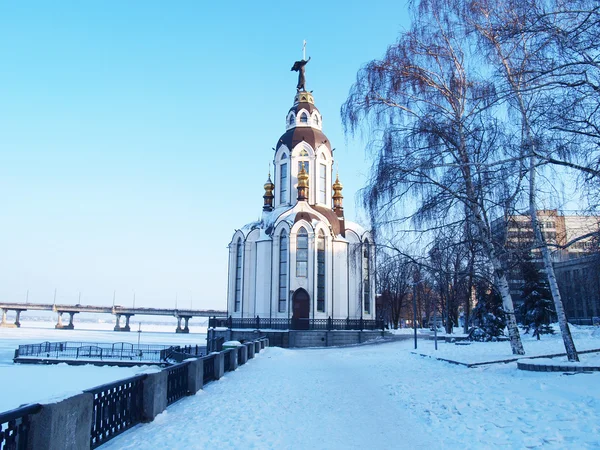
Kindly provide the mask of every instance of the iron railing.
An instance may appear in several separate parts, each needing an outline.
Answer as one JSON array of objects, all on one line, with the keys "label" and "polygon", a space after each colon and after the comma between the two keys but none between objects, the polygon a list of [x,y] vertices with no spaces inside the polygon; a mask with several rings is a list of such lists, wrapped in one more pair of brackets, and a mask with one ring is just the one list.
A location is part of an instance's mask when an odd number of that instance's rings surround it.
[{"label": "iron railing", "polygon": [[[143,421],[144,381],[149,375],[143,374],[83,391],[93,395],[93,407],[90,434],[90,448],[97,448],[111,439]],[[43,407],[38,403],[0,413],[0,450],[26,450],[28,446],[31,416],[38,413]],[[168,406],[189,394],[188,387],[188,361],[167,368],[167,402]],[[27,346],[20,346],[27,355],[33,354],[64,352],[72,343],[54,343],[46,342]],[[215,379],[215,353],[201,358],[203,362],[203,383],[207,384]],[[237,351],[240,361],[243,346],[223,353],[225,370],[231,370],[231,351]],[[97,351],[92,347],[98,347],[104,352],[103,344],[94,345],[79,343],[78,349],[81,353]],[[113,344],[115,349],[119,347],[124,351],[129,345]],[[267,342],[262,340],[261,347]],[[170,347],[161,351],[167,351]]]},{"label": "iron railing", "polygon": [[570,318],[569,317],[568,322],[575,325],[590,325],[599,326],[600,324],[600,317],[593,317],[591,318]]},{"label": "iron railing", "polygon": [[167,405],[171,405],[182,398],[188,395],[188,363],[180,363],[166,369],[168,374],[167,381]]},{"label": "iron railing", "polygon": [[92,424],[90,438],[91,449],[99,446],[142,421],[143,413],[143,381],[147,375],[140,375],[100,386],[83,392],[94,394]]},{"label": "iron railing", "polygon": [[320,330],[324,331],[341,330],[383,330],[385,325],[383,320],[353,319],[332,319],[331,317],[326,319],[292,319],[270,318],[261,318],[258,316],[254,318],[235,318],[231,317],[226,318],[214,317],[209,318],[209,328],[215,328],[222,327],[226,328],[253,329],[294,330]]},{"label": "iron railing", "polygon": [[224,372],[227,372],[231,370],[231,352],[234,350],[227,350],[222,353],[223,354],[224,362]]},{"label": "iron railing", "polygon": [[205,384],[209,382],[214,380],[215,362],[215,355],[211,355],[201,358],[203,361],[203,383]]},{"label": "iron railing", "polygon": [[25,357],[73,359],[86,359],[143,361],[156,362],[164,361],[169,350],[175,349],[179,349],[179,347],[159,345],[140,345],[123,342],[115,343],[60,342],[44,342],[39,344],[34,344],[20,345],[15,353],[15,358],[21,357]]},{"label": "iron railing", "polygon": [[0,449],[13,450],[27,450],[30,421],[30,415],[34,414],[40,411],[41,405],[37,404],[33,404],[0,413]]},{"label": "iron railing", "polygon": [[206,353],[206,346],[190,345],[188,346],[181,346],[179,350],[179,352],[192,356],[204,356]]}]

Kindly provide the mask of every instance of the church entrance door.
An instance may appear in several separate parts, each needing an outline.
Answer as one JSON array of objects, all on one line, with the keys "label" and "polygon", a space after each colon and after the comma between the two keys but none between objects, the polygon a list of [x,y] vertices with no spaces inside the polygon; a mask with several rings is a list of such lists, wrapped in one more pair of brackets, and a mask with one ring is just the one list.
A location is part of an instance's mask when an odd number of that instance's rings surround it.
[{"label": "church entrance door", "polygon": [[293,296],[293,308],[292,325],[292,329],[299,330],[309,330],[309,324],[310,300],[309,295],[306,290],[301,288],[296,290]]}]

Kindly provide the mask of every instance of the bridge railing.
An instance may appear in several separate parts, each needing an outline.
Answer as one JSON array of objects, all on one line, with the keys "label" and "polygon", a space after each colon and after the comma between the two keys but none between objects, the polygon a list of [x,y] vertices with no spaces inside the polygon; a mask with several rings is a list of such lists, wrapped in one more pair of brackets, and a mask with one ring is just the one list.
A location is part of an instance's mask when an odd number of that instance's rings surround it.
[{"label": "bridge railing", "polygon": [[40,404],[32,404],[26,406],[14,409],[0,414],[0,449],[15,450],[24,450],[28,448],[29,433],[30,425],[30,416],[39,412],[42,407]]},{"label": "bridge railing", "polygon": [[292,319],[270,318],[262,318],[258,316],[251,318],[235,318],[231,317],[225,318],[213,317],[209,319],[209,328],[249,329],[292,330],[322,330],[326,331],[341,330],[383,330],[385,325],[383,320],[351,319],[332,319],[331,317],[326,319]]}]

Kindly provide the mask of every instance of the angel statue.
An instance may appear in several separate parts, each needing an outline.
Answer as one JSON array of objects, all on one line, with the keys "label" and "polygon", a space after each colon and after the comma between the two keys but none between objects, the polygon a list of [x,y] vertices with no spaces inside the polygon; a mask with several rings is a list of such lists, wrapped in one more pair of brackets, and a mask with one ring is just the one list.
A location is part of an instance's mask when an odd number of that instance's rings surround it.
[{"label": "angel statue", "polygon": [[305,65],[310,61],[311,57],[309,57],[308,60],[302,59],[304,60],[296,61],[291,69],[291,71],[295,71],[299,72],[297,89],[298,91],[305,90]]}]

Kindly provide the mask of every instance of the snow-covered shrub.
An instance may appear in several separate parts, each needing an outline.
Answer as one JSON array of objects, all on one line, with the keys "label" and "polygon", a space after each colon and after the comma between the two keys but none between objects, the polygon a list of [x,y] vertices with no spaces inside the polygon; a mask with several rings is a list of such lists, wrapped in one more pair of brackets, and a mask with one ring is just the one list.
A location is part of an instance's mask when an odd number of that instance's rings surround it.
[{"label": "snow-covered shrub", "polygon": [[469,332],[469,340],[482,342],[495,341],[504,336],[504,330],[506,326],[505,314],[502,305],[502,299],[496,292],[484,292],[478,296],[478,302],[473,311],[472,315],[474,327]]}]

